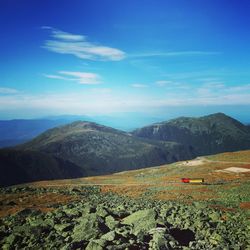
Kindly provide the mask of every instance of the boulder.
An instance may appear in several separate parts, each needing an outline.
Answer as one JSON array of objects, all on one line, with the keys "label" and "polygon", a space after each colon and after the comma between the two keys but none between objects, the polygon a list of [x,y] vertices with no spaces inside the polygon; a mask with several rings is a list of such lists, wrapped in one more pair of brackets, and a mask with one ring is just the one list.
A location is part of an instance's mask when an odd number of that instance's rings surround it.
[{"label": "boulder", "polygon": [[146,233],[151,229],[155,228],[157,226],[156,217],[156,213],[154,209],[147,209],[143,210],[140,210],[124,218],[122,221],[123,224],[131,225],[132,227],[132,233],[136,235],[137,235],[140,233]]}]

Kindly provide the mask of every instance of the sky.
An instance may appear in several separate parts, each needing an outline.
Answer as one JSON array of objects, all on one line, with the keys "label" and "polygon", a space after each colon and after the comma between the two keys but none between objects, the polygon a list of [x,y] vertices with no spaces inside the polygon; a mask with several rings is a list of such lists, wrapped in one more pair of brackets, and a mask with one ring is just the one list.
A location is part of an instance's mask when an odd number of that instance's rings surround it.
[{"label": "sky", "polygon": [[53,115],[84,115],[129,116],[133,119],[144,117],[171,118],[179,116],[198,116],[216,112],[224,112],[244,122],[250,122],[249,112],[250,108],[250,0],[128,0],[124,1],[108,0],[0,0],[0,114],[0,119],[35,118]]}]

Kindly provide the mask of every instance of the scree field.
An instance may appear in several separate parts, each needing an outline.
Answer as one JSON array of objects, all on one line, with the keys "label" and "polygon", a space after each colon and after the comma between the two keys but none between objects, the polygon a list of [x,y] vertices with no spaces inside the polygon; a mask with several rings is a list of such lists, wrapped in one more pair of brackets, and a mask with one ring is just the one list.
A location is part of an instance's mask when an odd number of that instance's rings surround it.
[{"label": "scree field", "polygon": [[[250,234],[249,230],[250,206],[250,151],[233,152],[197,158],[193,160],[131,171],[122,172],[109,175],[64,180],[44,181],[9,187],[1,189],[0,208],[0,246],[4,249],[143,249],[248,249]],[[200,184],[181,183],[181,178],[204,178],[204,183]]]}]

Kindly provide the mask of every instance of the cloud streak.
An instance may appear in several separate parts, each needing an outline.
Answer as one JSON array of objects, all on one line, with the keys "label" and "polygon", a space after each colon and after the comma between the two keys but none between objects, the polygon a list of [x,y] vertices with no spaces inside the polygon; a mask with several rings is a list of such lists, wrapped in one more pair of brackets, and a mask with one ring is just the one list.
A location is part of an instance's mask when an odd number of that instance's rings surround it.
[{"label": "cloud streak", "polygon": [[86,36],[74,34],[55,29],[51,27],[43,26],[45,27],[41,27],[50,31],[50,39],[45,41],[43,48],[47,49],[47,50],[61,54],[67,54],[75,56],[82,59],[97,61],[118,61],[124,59],[126,55],[122,50],[115,48],[99,45],[95,43],[88,41]]},{"label": "cloud streak", "polygon": [[95,84],[99,84],[101,83],[101,79],[99,75],[94,73],[86,72],[67,71],[59,71],[57,75],[44,74],[45,77],[52,79],[56,79],[68,81],[72,81],[76,82],[80,84],[87,84],[91,85]]},{"label": "cloud streak", "polygon": [[220,52],[212,51],[171,51],[169,52],[160,52],[144,53],[132,54],[128,57],[134,58],[138,58],[155,57],[174,57],[191,56],[206,56],[217,55],[221,54]]},{"label": "cloud streak", "polygon": [[[225,89],[218,93],[212,92],[211,88],[203,89],[197,88],[187,92],[166,93],[160,97],[155,96],[143,91],[139,93],[123,92],[106,89],[93,88],[91,89],[87,89],[83,92],[55,93],[48,93],[32,95],[30,94],[20,93],[13,95],[3,95],[0,99],[0,112],[7,112],[13,110],[17,112],[21,110],[23,112],[31,109],[35,112],[39,112],[48,113],[52,112],[59,113],[67,113],[74,114],[78,113],[93,114],[106,114],[114,112],[124,112],[145,111],[152,109],[156,109],[168,107],[181,107],[201,105],[211,106],[222,105],[250,105],[250,92],[245,91],[241,92],[229,92]],[[248,84],[244,86],[248,89]]]},{"label": "cloud streak", "polygon": [[20,92],[16,89],[3,87],[0,87],[0,94],[16,94]]},{"label": "cloud streak", "polygon": [[145,84],[135,83],[136,84],[131,84],[132,87],[137,88],[146,88],[149,86]]},{"label": "cloud streak", "polygon": [[158,80],[160,81],[156,81],[155,84],[160,87],[163,87],[169,85],[173,83],[172,81],[162,80]]}]

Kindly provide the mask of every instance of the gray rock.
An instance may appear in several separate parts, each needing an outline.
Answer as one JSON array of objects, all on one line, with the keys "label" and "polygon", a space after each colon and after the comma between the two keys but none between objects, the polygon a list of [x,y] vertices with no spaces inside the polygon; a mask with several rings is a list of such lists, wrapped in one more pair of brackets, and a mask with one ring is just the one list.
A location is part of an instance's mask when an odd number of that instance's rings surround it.
[{"label": "gray rock", "polygon": [[103,235],[102,235],[101,239],[103,239],[107,241],[113,241],[114,240],[116,235],[115,232],[116,231],[111,231],[107,233]]},{"label": "gray rock", "polygon": [[112,230],[120,223],[118,222],[110,215],[106,217],[105,220],[105,225],[111,230]]},{"label": "gray rock", "polygon": [[96,214],[92,213],[82,217],[81,218],[79,221],[79,224],[74,227],[73,232],[71,236],[74,242],[79,242],[83,240],[89,240],[97,237],[100,233],[98,225],[98,217]]},{"label": "gray rock", "polygon": [[87,246],[85,250],[103,250],[105,249],[106,241],[107,240],[101,239],[93,239],[95,240],[91,240]]},{"label": "gray rock", "polygon": [[132,232],[136,235],[140,233],[141,232],[145,233],[149,231],[151,229],[156,227],[157,226],[156,219],[156,213],[154,209],[148,209],[144,210],[140,210],[130,215],[122,220],[123,225],[124,224],[131,225],[133,226]]},{"label": "gray rock", "polygon": [[65,232],[70,230],[75,226],[70,223],[66,223],[68,224],[57,224],[54,226],[55,230],[61,232]]}]

